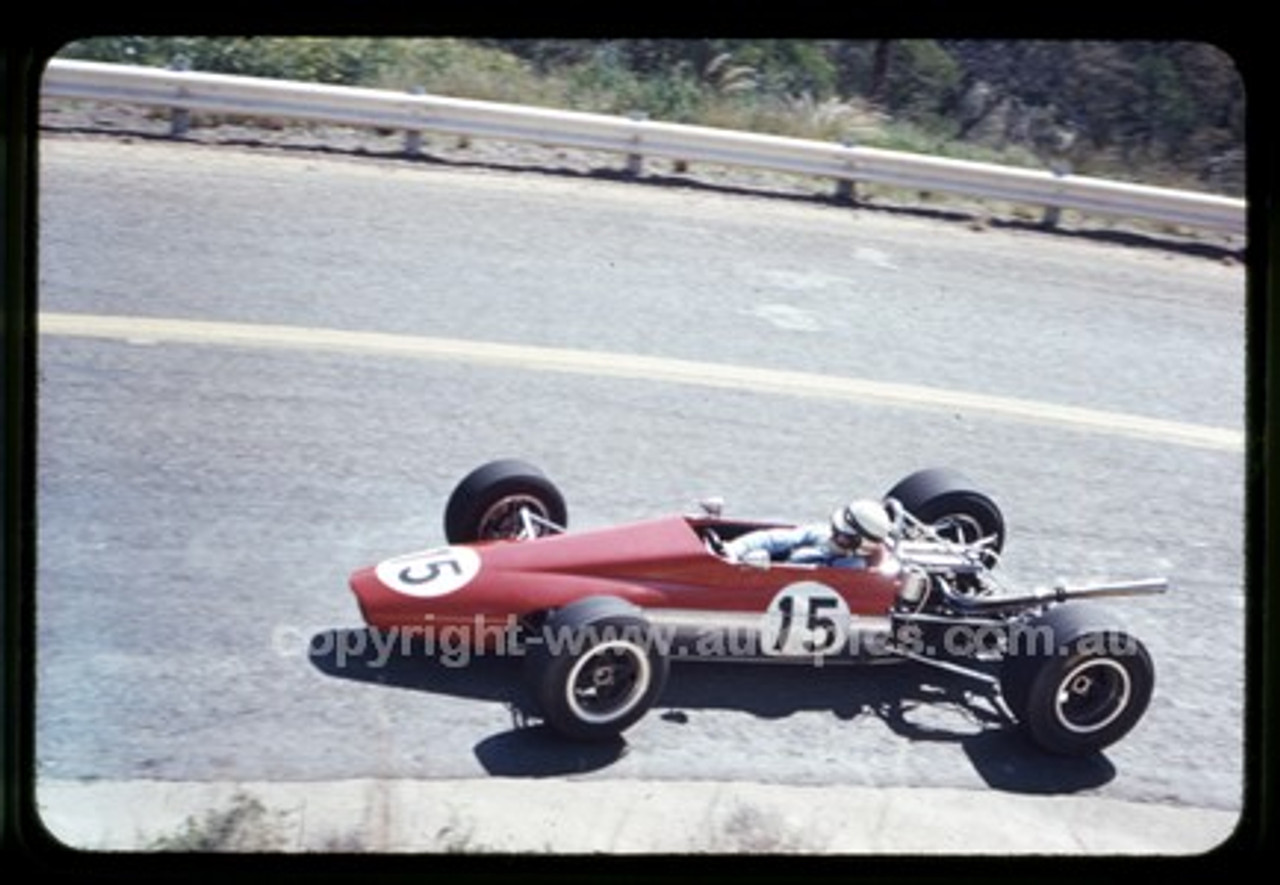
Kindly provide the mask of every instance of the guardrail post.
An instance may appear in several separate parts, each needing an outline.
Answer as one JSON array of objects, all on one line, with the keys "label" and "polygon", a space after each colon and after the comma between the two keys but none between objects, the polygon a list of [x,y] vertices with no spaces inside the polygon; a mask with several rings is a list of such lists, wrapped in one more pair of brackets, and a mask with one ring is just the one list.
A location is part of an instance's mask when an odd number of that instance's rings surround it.
[{"label": "guardrail post", "polygon": [[[1041,226],[1047,229],[1056,229],[1060,221],[1062,211],[1060,206],[1052,205],[1046,206],[1041,221]],[[1069,163],[1062,161],[1050,163],[1050,170],[1056,178],[1065,178],[1070,174],[1071,168]]]},{"label": "guardrail post", "polygon": [[[643,155],[637,152],[628,153],[626,170],[627,174],[633,177],[639,177],[642,173]],[[644,112],[632,112],[628,114],[630,120],[640,123],[648,120],[648,114]],[[638,128],[632,139],[633,144],[639,145],[641,138]]]},{"label": "guardrail post", "polygon": [[[176,106],[170,109],[170,138],[182,138],[186,136],[190,127],[190,110],[184,107]],[[176,57],[169,63],[169,69],[173,71],[189,71],[191,66],[190,60],[186,57],[181,55]]]},{"label": "guardrail post", "polygon": [[[838,203],[850,205],[857,203],[856,180],[852,178],[842,178],[837,180],[835,199]],[[843,148],[850,149],[856,145],[854,139],[847,136],[840,141]],[[852,172],[852,161],[846,164]]]},{"label": "guardrail post", "polygon": [[[405,132],[404,152],[407,156],[414,157],[420,155],[423,142],[422,130],[413,129]],[[425,94],[424,88],[420,86],[413,86],[409,91],[411,95],[418,96]]]}]

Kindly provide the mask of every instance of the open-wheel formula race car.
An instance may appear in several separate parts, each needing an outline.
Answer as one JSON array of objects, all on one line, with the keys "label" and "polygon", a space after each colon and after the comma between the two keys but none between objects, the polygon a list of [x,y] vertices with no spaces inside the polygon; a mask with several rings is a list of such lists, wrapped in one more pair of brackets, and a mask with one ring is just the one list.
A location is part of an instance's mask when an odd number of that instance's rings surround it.
[{"label": "open-wheel formula race car", "polygon": [[882,499],[891,525],[874,555],[859,568],[729,557],[725,546],[750,532],[783,524],[725,518],[719,500],[701,501],[701,511],[576,532],[568,532],[566,503],[559,489],[536,467],[516,459],[487,462],[461,480],[444,511],[447,545],[394,557],[352,573],[349,581],[367,625],[380,631],[452,632],[477,645],[524,656],[539,713],[549,726],[567,737],[586,740],[613,738],[640,719],[662,692],[673,657],[821,662],[909,660],[959,673],[985,684],[1004,713],[1045,750],[1070,756],[1096,752],[1125,736],[1143,715],[1152,693],[1155,673],[1147,649],[1091,598],[1165,592],[1164,578],[1011,592],[996,575],[1005,538],[1004,517],[994,501],[953,469],[924,469],[901,480]]}]

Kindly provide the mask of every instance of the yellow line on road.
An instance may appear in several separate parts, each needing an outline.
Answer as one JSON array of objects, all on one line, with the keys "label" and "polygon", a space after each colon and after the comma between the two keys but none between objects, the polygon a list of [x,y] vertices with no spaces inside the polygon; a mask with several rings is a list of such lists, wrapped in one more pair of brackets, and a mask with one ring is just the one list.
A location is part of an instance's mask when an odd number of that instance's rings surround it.
[{"label": "yellow line on road", "polygon": [[811,397],[960,413],[981,413],[1007,419],[1217,450],[1244,451],[1244,437],[1241,431],[1119,413],[962,391],[792,371],[630,354],[382,333],[274,325],[42,312],[38,318],[40,334],[122,340],[172,342],[262,348],[335,351],[449,361],[530,370],[653,381],[763,393]]}]

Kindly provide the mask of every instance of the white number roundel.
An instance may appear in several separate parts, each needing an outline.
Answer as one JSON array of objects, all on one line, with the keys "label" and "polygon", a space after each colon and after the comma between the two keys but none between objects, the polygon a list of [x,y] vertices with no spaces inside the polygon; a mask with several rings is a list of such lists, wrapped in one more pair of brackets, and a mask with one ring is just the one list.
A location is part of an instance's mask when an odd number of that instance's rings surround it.
[{"label": "white number roundel", "polygon": [[480,569],[480,557],[475,551],[464,547],[441,547],[419,552],[407,554],[383,561],[375,569],[378,580],[389,589],[406,595],[423,598],[443,596],[461,589],[473,579]]},{"label": "white number roundel", "polygon": [[850,612],[844,599],[831,587],[815,582],[806,581],[787,585],[773,598],[766,612],[761,638],[762,649],[766,654],[782,656],[817,656],[838,653],[845,647],[848,638]]}]

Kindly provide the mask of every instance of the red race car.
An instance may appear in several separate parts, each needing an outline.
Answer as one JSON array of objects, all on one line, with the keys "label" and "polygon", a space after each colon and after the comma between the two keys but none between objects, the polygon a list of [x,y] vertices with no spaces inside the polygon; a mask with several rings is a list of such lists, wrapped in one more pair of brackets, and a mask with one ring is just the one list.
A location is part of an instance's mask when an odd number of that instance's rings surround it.
[{"label": "red race car", "polygon": [[956,471],[930,468],[907,476],[876,502],[860,502],[834,514],[830,540],[856,544],[856,554],[832,561],[788,555],[774,542],[804,532],[801,526],[724,518],[720,501],[704,501],[697,515],[675,515],[613,527],[569,533],[564,497],[539,469],[519,460],[500,460],[479,467],[459,482],[444,512],[447,545],[402,555],[354,572],[349,582],[369,627],[428,639],[448,632],[480,649],[524,656],[540,713],[548,725],[568,737],[588,740],[614,737],[641,718],[662,692],[672,658],[763,659],[827,662],[912,660],[967,675],[988,685],[1002,710],[1047,751],[1074,755],[1095,752],[1124,737],[1142,716],[1152,693],[1155,672],[1145,647],[1088,598],[1165,592],[1165,579],[1010,591],[995,577],[1006,529],[997,504]]}]

